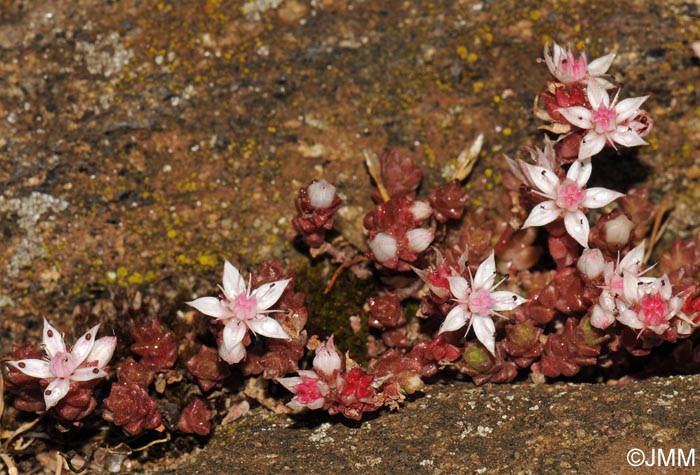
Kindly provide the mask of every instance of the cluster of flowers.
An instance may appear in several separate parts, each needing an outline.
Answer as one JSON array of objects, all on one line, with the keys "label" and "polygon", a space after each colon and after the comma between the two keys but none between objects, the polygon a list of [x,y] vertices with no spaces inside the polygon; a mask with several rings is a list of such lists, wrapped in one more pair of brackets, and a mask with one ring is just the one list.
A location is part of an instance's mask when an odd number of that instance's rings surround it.
[{"label": "cluster of flowers", "polygon": [[[317,256],[325,252],[359,275],[368,275],[369,266],[382,283],[377,294],[366,300],[369,364],[366,368],[336,351],[333,335],[324,342],[305,330],[308,314],[303,294],[294,291],[294,272],[284,271],[279,263],[262,263],[260,271],[245,278],[235,266],[225,261],[220,295],[196,298],[187,304],[209,318],[209,329],[217,348],[194,343],[194,338],[180,344],[174,333],[155,320],[132,330],[130,350],[138,359],[126,355],[116,366],[117,378],[103,402],[102,417],[134,436],[144,430],[172,430],[207,435],[213,413],[202,398],[195,397],[174,417],[163,414],[163,393],[187,376],[204,396],[229,378],[233,364],[246,376],[258,375],[293,392],[290,410],[317,409],[355,419],[384,406],[395,407],[408,395],[423,388],[423,380],[447,368],[470,376],[476,383],[512,381],[522,371],[551,377],[576,375],[584,366],[606,366],[629,355],[644,356],[661,344],[688,338],[698,326],[700,307],[697,282],[700,275],[700,237],[688,242],[678,240],[660,259],[661,276],[653,277],[651,268],[645,269],[645,243],[657,210],[643,188],[631,188],[622,192],[587,185],[594,172],[592,157],[608,147],[643,145],[653,123],[641,106],[647,97],[618,100],[619,93],[604,76],[615,56],[611,54],[590,62],[555,44],[544,49],[545,61],[554,79],[536,100],[536,115],[549,123],[544,128],[560,137],[530,151],[531,161],[506,159],[509,170],[502,189],[507,207],[491,218],[483,207],[469,208],[461,174],[419,199],[422,171],[407,154],[393,149],[383,153],[372,173],[377,185],[372,194],[376,206],[364,216],[366,247],[330,238],[342,201],[335,186],[321,179],[300,190],[293,224],[301,239]],[[16,346],[8,363],[7,386],[16,408],[36,412],[47,411],[60,421],[76,424],[99,406],[93,390],[106,375],[118,340],[113,336],[96,339],[97,324],[68,349],[58,331],[44,320],[43,355],[31,345]],[[700,363],[700,349],[690,342],[678,346],[677,358]],[[592,226],[588,210],[608,207],[616,201],[618,208],[598,213]],[[404,302],[408,299],[419,300],[418,312],[408,316]],[[316,350],[312,363],[303,370],[305,349]],[[547,234],[538,240],[540,226]]]}]

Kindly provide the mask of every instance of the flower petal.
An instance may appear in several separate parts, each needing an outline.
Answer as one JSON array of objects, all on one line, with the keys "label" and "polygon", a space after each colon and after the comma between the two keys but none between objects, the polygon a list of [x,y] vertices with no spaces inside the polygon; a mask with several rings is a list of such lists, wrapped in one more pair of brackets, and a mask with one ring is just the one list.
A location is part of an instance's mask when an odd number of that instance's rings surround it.
[{"label": "flower petal", "polygon": [[560,181],[556,174],[551,170],[535,165],[528,164],[523,162],[523,165],[530,181],[533,185],[536,188],[548,197],[555,197],[558,189],[560,185]]},{"label": "flower petal", "polygon": [[36,378],[52,378],[54,376],[50,370],[50,364],[48,361],[37,359],[21,359],[23,360],[12,361],[8,361],[8,364],[12,366],[27,375]]},{"label": "flower petal", "polygon": [[584,159],[582,160],[578,160],[572,163],[567,173],[567,178],[576,183],[579,188],[583,188],[587,183],[590,177],[592,171],[592,167],[590,159]]},{"label": "flower petal", "polygon": [[478,340],[486,347],[491,354],[495,356],[495,325],[491,317],[482,315],[474,315],[472,326]]},{"label": "flower petal", "polygon": [[85,359],[92,350],[95,344],[96,339],[96,335],[101,324],[98,324],[88,330],[85,334],[81,336],[71,350],[71,354],[74,358],[74,363],[75,367],[80,366],[85,360]]},{"label": "flower petal", "polygon": [[521,166],[519,163],[507,156],[505,158],[506,162],[511,172],[519,182],[528,183],[524,175],[521,170]]},{"label": "flower petal", "polygon": [[630,98],[622,100],[615,106],[616,116],[616,120],[617,124],[622,123],[638,114],[640,107],[646,100],[650,96],[642,96],[640,97]]},{"label": "flower petal", "polygon": [[252,294],[256,300],[256,312],[259,313],[267,309],[276,303],[279,299],[289,283],[292,279],[285,279],[265,284],[256,289]]},{"label": "flower petal", "polygon": [[473,290],[480,289],[490,289],[493,285],[496,272],[495,260],[494,255],[494,251],[492,251],[488,258],[482,262],[478,268],[476,273],[473,278]]},{"label": "flower petal", "polygon": [[588,248],[588,240],[590,231],[590,227],[587,219],[584,213],[580,211],[577,211],[573,213],[567,213],[564,218],[564,224],[568,234],[572,237],[585,248]]},{"label": "flower petal", "polygon": [[219,348],[219,356],[225,361],[230,364],[235,364],[239,362],[245,357],[246,353],[245,347],[242,343],[243,338],[248,328],[243,324],[237,321],[229,321],[224,328],[222,342]]},{"label": "flower petal", "polygon": [[637,146],[646,145],[647,143],[635,130],[628,126],[622,126],[618,127],[615,131],[609,134],[609,138],[614,142],[625,147],[633,147]]},{"label": "flower petal", "polygon": [[607,108],[609,107],[610,103],[609,95],[604,89],[596,87],[591,88],[587,88],[587,96],[591,105],[594,110],[598,110],[601,106],[601,105]]},{"label": "flower petal", "polygon": [[623,280],[623,293],[625,301],[631,306],[633,306],[639,302],[639,287],[645,283],[634,274],[630,273],[624,273]]},{"label": "flower petal", "polygon": [[287,340],[291,339],[280,324],[274,319],[270,317],[263,317],[247,321],[248,326],[253,333],[262,335],[270,338],[287,339]]},{"label": "flower petal", "polygon": [[526,228],[536,226],[542,226],[550,223],[556,220],[560,216],[561,210],[556,204],[555,202],[550,200],[551,201],[545,201],[536,205],[531,211],[522,228]]},{"label": "flower petal", "polygon": [[302,383],[302,378],[297,376],[296,377],[276,378],[275,377],[275,381],[280,384],[284,387],[289,391],[295,394],[297,394],[296,387]]},{"label": "flower petal", "polygon": [[230,348],[241,343],[244,338],[246,333],[248,329],[245,324],[237,320],[229,320],[224,326],[222,338],[222,344]]},{"label": "flower petal", "polygon": [[586,190],[584,198],[581,203],[585,208],[599,208],[607,205],[613,201],[624,196],[624,194],[615,191],[600,187],[594,187]]},{"label": "flower petal", "polygon": [[116,347],[117,341],[117,336],[108,336],[97,339],[93,348],[84,361],[85,363],[96,364],[97,367],[102,368],[108,364],[112,357]]},{"label": "flower petal", "polygon": [[615,318],[613,313],[605,310],[599,305],[595,305],[593,308],[590,320],[590,323],[593,327],[601,329],[605,329],[615,322]]},{"label": "flower petal", "polygon": [[628,309],[620,312],[617,318],[620,322],[629,327],[633,329],[643,329],[643,323],[639,319],[637,313],[632,310]]},{"label": "flower petal", "polygon": [[593,116],[590,110],[581,106],[574,106],[572,107],[560,108],[556,111],[563,115],[566,120],[571,124],[581,129],[589,129],[593,127]]},{"label": "flower petal", "polygon": [[458,330],[466,325],[468,319],[470,318],[471,314],[467,312],[464,305],[456,305],[447,315],[444,321],[440,327],[438,333],[439,334],[446,332]]},{"label": "flower petal", "polygon": [[615,57],[615,53],[610,53],[606,55],[596,59],[590,62],[587,67],[587,70],[590,76],[599,76],[605,74],[610,67]]},{"label": "flower petal", "polygon": [[195,300],[185,303],[194,308],[203,314],[209,316],[219,319],[231,316],[231,312],[223,305],[222,301],[215,297],[202,297]]},{"label": "flower petal", "polygon": [[582,160],[593,156],[600,152],[605,146],[607,139],[605,135],[598,134],[594,131],[589,131],[580,142],[578,159]]},{"label": "flower petal", "polygon": [[44,318],[43,339],[43,344],[47,355],[51,358],[60,352],[66,352],[66,347],[62,335],[50,324],[46,318]]},{"label": "flower petal", "polygon": [[618,268],[625,272],[631,272],[635,274],[639,272],[640,265],[643,263],[643,259],[645,254],[645,241],[642,241],[640,244],[628,252],[622,259],[619,263]]},{"label": "flower petal", "polygon": [[96,367],[83,367],[75,370],[71,376],[70,375],[70,380],[77,381],[88,381],[94,379],[106,377],[107,373],[103,369]]},{"label": "flower petal", "polygon": [[44,397],[46,408],[47,410],[54,406],[69,392],[70,386],[69,380],[65,378],[56,378],[50,383],[44,391]]},{"label": "flower petal", "polygon": [[464,277],[458,276],[448,276],[447,279],[453,296],[458,300],[462,301],[466,300],[468,296],[470,291],[470,287],[467,281]]},{"label": "flower petal", "polygon": [[225,261],[224,266],[223,279],[222,277],[223,290],[228,299],[234,300],[241,294],[245,293],[245,281],[237,268],[228,261]]},{"label": "flower petal", "polygon": [[512,292],[506,291],[498,291],[490,293],[490,297],[494,300],[493,308],[494,311],[506,311],[511,310],[527,301],[528,300]]}]

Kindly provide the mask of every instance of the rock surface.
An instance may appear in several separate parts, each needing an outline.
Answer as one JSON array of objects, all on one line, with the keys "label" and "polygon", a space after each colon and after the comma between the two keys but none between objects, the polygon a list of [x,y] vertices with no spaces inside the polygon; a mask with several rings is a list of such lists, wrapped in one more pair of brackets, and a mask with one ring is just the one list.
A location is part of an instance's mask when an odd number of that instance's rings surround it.
[{"label": "rock surface", "polygon": [[[305,418],[296,419],[259,412],[219,431],[203,452],[197,454],[172,473],[178,475],[240,473],[336,474],[347,473],[380,474],[553,474],[697,474],[699,422],[694,409],[700,402],[700,380],[696,375],[652,380],[620,386],[562,384],[552,385],[475,386],[459,383],[431,386],[422,398],[415,399],[397,412],[382,414],[361,424],[350,424],[340,420]],[[673,453],[676,460],[667,467],[658,462],[659,449],[667,459]],[[626,460],[631,449],[640,449],[630,460],[650,463],[634,467]]]},{"label": "rock surface", "polygon": [[[60,0],[37,2],[0,0],[0,329],[0,348],[37,336],[44,314],[62,328],[73,328],[73,308],[138,290],[150,294],[174,313],[198,286],[214,286],[225,258],[243,265],[274,257],[300,259],[292,245],[293,196],[297,188],[320,176],[334,182],[345,200],[361,209],[370,205],[368,176],[362,162],[363,152],[398,146],[410,151],[424,167],[428,184],[440,181],[442,171],[481,132],[486,144],[469,183],[474,206],[498,201],[504,153],[520,156],[524,146],[542,143],[532,111],[532,99],[548,78],[546,66],[536,63],[544,44],[553,40],[588,52],[590,59],[614,50],[618,55],[611,70],[627,97],[650,93],[646,106],[657,122],[649,146],[619,158],[625,175],[652,187],[656,202],[666,197],[677,206],[664,245],[700,225],[700,163],[700,64],[689,45],[700,38],[700,6],[686,1],[476,0],[399,1],[301,0],[99,2]],[[591,385],[475,387],[464,384],[434,387],[399,411],[352,426],[337,420],[290,419],[261,412],[218,431],[206,448],[175,473],[402,473],[630,473],[624,457],[631,447],[692,449],[697,437],[698,379],[677,377],[617,387]],[[91,309],[106,320],[112,315],[106,306]],[[615,176],[599,176],[599,184],[614,184]],[[649,468],[640,473],[673,473]],[[85,331],[81,321],[71,337]]]}]

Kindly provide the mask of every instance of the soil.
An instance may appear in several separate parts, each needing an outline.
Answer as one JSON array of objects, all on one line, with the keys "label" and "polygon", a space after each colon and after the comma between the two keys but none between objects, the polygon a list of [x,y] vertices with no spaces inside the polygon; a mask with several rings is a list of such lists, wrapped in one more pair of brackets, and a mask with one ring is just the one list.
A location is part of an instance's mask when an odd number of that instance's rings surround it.
[{"label": "soil", "polygon": [[[700,6],[684,1],[473,1],[227,0],[107,2],[57,0],[41,2],[0,0],[0,349],[22,341],[36,341],[45,315],[73,341],[85,330],[85,319],[114,321],[119,314],[109,302],[147,297],[173,321],[187,316],[184,301],[214,290],[225,258],[243,267],[276,257],[293,266],[307,261],[293,244],[293,201],[298,188],[321,176],[336,184],[343,199],[361,215],[371,206],[370,181],[362,156],[393,146],[409,151],[425,170],[424,190],[441,181],[444,169],[481,133],[485,144],[468,184],[472,205],[498,206],[504,154],[525,157],[524,146],[541,145],[543,133],[532,113],[533,97],[545,86],[549,71],[540,61],[543,45],[553,41],[586,51],[590,60],[612,51],[618,54],[610,71],[625,97],[650,95],[645,106],[656,122],[647,147],[610,155],[620,173],[599,173],[591,183],[612,186],[622,181],[649,185],[655,202],[667,199],[676,206],[660,249],[667,248],[675,236],[687,237],[700,223],[700,62],[689,45],[700,39]],[[246,473],[395,472],[398,466],[415,473],[497,473],[587,473],[627,466],[618,454],[635,445],[674,447],[696,434],[692,409],[698,382],[694,377],[650,381],[638,391],[650,391],[659,411],[653,418],[629,385],[617,391],[605,386],[487,387],[437,386],[399,411],[353,426],[331,418],[322,422],[291,421],[256,408],[252,417],[218,431],[181,473],[218,473],[229,473],[246,464]],[[501,426],[488,398],[519,400],[525,392],[529,408],[512,405]],[[469,415],[444,419],[443,399],[450,399]],[[559,391],[578,402],[557,410],[550,408]],[[348,235],[362,232],[358,224],[350,221]],[[605,410],[618,424],[604,425]],[[573,439],[562,426],[583,433]],[[386,456],[377,449],[392,440]]]}]

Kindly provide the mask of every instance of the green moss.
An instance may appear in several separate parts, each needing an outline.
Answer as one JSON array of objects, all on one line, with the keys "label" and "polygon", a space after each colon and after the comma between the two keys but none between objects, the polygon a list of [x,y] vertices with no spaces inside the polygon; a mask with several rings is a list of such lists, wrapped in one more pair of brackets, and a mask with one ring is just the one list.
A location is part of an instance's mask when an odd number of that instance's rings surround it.
[{"label": "green moss", "polygon": [[[295,287],[298,291],[304,292],[306,296],[305,303],[308,309],[309,316],[306,328],[309,335],[317,334],[322,340],[334,333],[336,345],[341,352],[349,351],[352,358],[361,363],[366,361],[366,341],[368,334],[368,328],[366,322],[366,316],[363,307],[367,298],[374,295],[372,281],[359,279],[346,268],[340,275],[331,291],[327,294],[323,294],[334,269],[327,276],[323,273],[324,267],[323,263],[310,263],[303,261],[297,265],[297,277]],[[359,316],[362,323],[361,330],[356,334],[350,329],[350,316]]]}]

